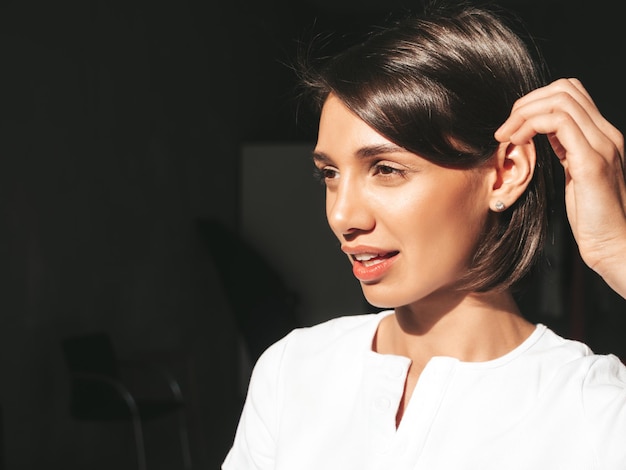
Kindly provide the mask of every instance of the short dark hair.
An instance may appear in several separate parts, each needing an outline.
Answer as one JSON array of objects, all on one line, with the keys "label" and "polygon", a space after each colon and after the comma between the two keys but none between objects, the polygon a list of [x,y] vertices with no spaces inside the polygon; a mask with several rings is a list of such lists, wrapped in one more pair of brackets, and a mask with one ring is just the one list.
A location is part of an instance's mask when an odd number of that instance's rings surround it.
[{"label": "short dark hair", "polygon": [[[374,31],[363,41],[315,65],[308,59],[301,60],[298,68],[304,94],[319,111],[330,93],[336,96],[361,119],[392,142],[437,164],[448,167],[468,169],[478,167],[493,157],[498,147],[493,133],[507,118],[515,101],[532,90],[544,84],[544,65],[536,46],[512,27],[522,23],[493,8],[457,4],[452,6],[427,7],[420,15],[412,14]],[[460,284],[460,289],[481,292],[512,287],[519,283],[536,263],[546,237],[551,173],[551,157],[545,136],[536,136],[537,161],[534,175],[525,193],[506,211],[491,215],[482,235],[467,274]]]}]

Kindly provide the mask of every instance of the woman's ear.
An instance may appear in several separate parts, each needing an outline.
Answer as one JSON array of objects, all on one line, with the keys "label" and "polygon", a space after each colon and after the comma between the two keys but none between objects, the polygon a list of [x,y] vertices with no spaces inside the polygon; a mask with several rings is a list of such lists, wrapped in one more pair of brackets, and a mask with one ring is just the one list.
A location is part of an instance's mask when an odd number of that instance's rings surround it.
[{"label": "woman's ear", "polygon": [[525,191],[533,176],[536,160],[536,151],[533,141],[523,145],[516,145],[509,142],[501,143],[498,148],[494,161],[493,184],[491,188],[490,209],[496,212],[502,212],[512,205]]}]

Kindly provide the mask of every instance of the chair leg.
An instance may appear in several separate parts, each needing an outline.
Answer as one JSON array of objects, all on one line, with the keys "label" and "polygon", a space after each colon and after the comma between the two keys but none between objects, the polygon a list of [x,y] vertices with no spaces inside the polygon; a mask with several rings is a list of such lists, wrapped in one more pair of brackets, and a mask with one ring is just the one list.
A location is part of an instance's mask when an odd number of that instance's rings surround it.
[{"label": "chair leg", "polygon": [[142,424],[140,416],[137,414],[133,416],[133,426],[135,441],[137,456],[137,464],[138,470],[146,470],[146,459],[144,439],[143,432]]},{"label": "chair leg", "polygon": [[185,470],[192,470],[192,464],[188,431],[187,422],[184,408],[179,411],[179,433],[181,444],[181,449],[183,457],[184,467]]}]

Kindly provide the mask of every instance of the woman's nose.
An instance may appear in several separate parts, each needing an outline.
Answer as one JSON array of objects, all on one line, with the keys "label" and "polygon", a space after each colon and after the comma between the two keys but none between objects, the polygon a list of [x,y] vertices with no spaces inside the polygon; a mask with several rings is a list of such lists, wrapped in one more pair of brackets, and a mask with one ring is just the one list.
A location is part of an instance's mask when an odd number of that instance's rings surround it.
[{"label": "woman's nose", "polygon": [[327,192],[326,200],[327,212],[327,218],[330,226],[337,237],[343,237],[358,232],[371,231],[375,224],[375,219],[369,206],[368,201],[363,190],[357,182],[348,180],[343,180],[335,190]]}]

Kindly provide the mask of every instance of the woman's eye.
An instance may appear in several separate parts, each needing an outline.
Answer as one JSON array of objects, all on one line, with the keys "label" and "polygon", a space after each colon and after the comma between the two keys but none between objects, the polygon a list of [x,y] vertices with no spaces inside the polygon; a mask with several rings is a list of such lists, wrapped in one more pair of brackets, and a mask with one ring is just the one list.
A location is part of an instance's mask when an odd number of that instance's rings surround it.
[{"label": "woman's eye", "polygon": [[405,171],[401,169],[397,168],[384,164],[377,164],[375,167],[375,173],[384,176],[394,175],[398,175],[403,176],[405,173]]},{"label": "woman's eye", "polygon": [[327,181],[333,179],[337,177],[337,171],[331,168],[314,168],[314,174],[315,178],[321,183],[323,184]]}]

